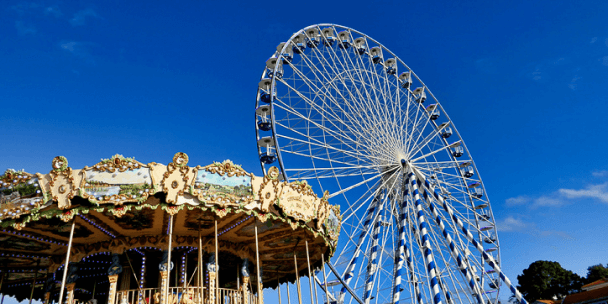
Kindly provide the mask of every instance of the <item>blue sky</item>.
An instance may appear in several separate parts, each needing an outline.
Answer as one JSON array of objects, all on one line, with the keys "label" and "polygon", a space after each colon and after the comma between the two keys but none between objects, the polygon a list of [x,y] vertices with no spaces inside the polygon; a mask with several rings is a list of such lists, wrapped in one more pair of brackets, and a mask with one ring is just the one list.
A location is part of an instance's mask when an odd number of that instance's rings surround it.
[{"label": "blue sky", "polygon": [[498,223],[503,269],[512,280],[535,260],[553,260],[583,276],[587,266],[608,262],[605,232],[608,209],[608,163],[605,156],[608,145],[603,137],[608,131],[604,117],[608,111],[608,1],[428,1],[270,2],[176,1],[155,3],[147,1],[45,1],[1,1],[0,6],[0,133],[0,170],[25,168],[29,172],[49,172],[54,155],[66,156],[72,168],[81,168],[118,153],[145,162],[169,163],[175,152],[186,152],[195,166],[231,158],[246,170],[259,175],[254,126],[255,91],[266,60],[278,44],[306,25],[326,22],[344,25],[368,34],[399,56],[433,91],[460,132],[481,173]]}]

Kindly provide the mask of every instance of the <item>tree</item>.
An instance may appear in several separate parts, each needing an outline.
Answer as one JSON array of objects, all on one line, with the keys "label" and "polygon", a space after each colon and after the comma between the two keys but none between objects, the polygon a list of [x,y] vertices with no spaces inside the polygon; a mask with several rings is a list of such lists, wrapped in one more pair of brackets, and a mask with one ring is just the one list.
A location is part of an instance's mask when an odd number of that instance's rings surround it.
[{"label": "tree", "polygon": [[608,267],[604,267],[603,264],[599,263],[601,264],[593,265],[587,268],[588,272],[587,273],[586,283],[590,283],[598,280],[604,278],[608,278]]},{"label": "tree", "polygon": [[583,279],[578,275],[561,267],[558,262],[546,261],[537,261],[529,265],[527,269],[523,270],[523,274],[517,277],[519,286],[517,287],[527,301],[531,303],[540,299],[558,299],[573,293],[579,292],[583,283]]}]

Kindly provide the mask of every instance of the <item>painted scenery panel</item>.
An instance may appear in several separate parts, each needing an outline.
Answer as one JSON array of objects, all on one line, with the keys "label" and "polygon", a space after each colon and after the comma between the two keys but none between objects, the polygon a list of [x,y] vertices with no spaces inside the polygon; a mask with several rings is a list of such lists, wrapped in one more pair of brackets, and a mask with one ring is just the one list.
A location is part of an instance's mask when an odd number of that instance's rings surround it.
[{"label": "painted scenery panel", "polygon": [[139,168],[123,171],[125,172],[100,172],[93,170],[87,170],[84,184],[83,191],[89,195],[94,197],[98,200],[102,200],[105,196],[123,196],[127,199],[136,199],[151,191],[152,187],[152,181],[149,168]]},{"label": "painted scenery panel", "polygon": [[22,182],[15,185],[4,185],[0,186],[0,204],[3,204],[11,202],[22,205],[35,205],[35,203],[41,202],[43,198],[42,192],[39,185],[37,178],[32,178],[26,182]]},{"label": "painted scenery panel", "polygon": [[197,174],[195,182],[194,189],[201,191],[204,195],[215,196],[219,195],[227,197],[237,201],[241,198],[249,196],[253,194],[251,183],[251,178],[248,176],[232,176],[222,175],[201,170]]}]

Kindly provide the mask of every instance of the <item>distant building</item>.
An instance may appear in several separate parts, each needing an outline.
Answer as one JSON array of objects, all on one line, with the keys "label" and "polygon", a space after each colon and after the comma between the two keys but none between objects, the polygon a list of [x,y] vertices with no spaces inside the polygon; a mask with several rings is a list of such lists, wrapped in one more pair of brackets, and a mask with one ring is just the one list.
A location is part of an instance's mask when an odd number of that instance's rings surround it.
[{"label": "distant building", "polygon": [[558,300],[537,300],[532,303],[533,304],[558,304],[561,302]]},{"label": "distant building", "polygon": [[562,300],[560,304],[608,304],[608,279],[606,278],[601,279],[585,285],[581,288],[583,291],[579,293],[572,294],[567,296]]}]

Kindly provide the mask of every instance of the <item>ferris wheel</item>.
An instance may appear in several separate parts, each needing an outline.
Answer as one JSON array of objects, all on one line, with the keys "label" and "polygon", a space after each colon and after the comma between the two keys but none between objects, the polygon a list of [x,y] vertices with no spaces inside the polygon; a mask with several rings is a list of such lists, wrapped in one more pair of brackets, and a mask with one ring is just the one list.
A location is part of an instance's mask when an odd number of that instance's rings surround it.
[{"label": "ferris wheel", "polygon": [[338,290],[327,294],[328,301],[340,303],[462,303],[497,303],[501,280],[516,294],[519,300],[525,302],[500,270],[500,248],[493,216],[483,183],[472,157],[454,125],[442,106],[428,88],[406,64],[379,42],[356,30],[333,24],[320,24],[307,27],[293,34],[287,42],[279,44],[263,71],[256,98],[256,133],[260,160],[265,174],[272,165],[279,168],[281,178],[287,181],[304,180],[317,190],[329,191],[331,202],[341,204],[342,228],[336,254],[330,263],[331,274],[317,274],[316,281],[322,286],[330,280],[339,283]]}]

